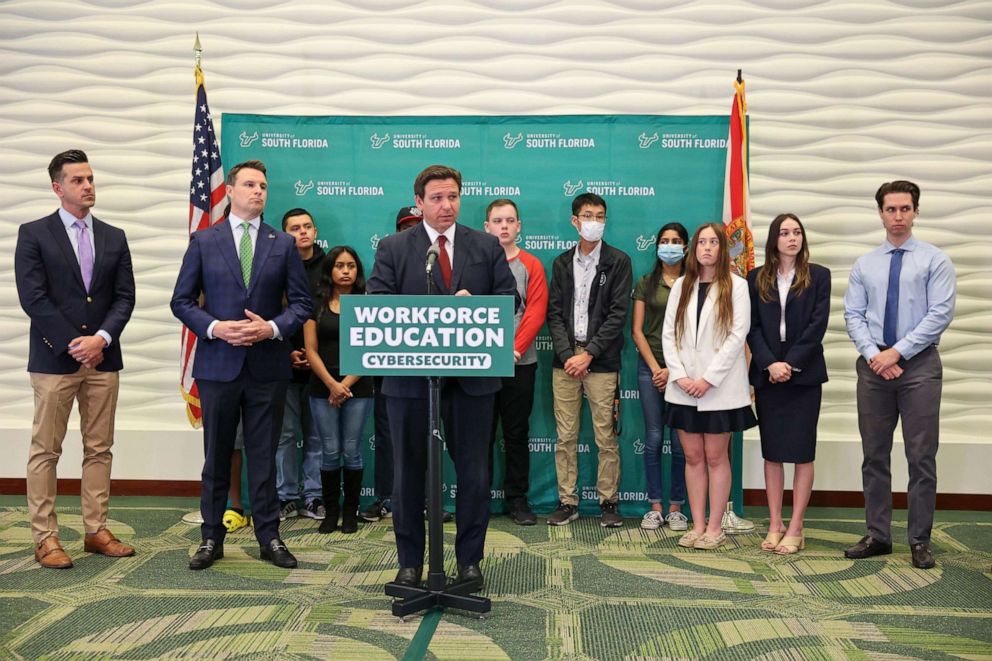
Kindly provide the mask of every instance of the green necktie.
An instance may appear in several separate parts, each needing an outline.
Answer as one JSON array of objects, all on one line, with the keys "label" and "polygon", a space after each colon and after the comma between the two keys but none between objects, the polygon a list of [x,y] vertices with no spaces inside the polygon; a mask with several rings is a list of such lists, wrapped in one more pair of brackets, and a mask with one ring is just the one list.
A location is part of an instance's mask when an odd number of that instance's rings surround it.
[{"label": "green necktie", "polygon": [[243,231],[240,239],[239,250],[239,255],[244,283],[247,289],[249,284],[252,270],[253,252],[251,240],[249,232],[250,224],[244,221],[241,225]]}]

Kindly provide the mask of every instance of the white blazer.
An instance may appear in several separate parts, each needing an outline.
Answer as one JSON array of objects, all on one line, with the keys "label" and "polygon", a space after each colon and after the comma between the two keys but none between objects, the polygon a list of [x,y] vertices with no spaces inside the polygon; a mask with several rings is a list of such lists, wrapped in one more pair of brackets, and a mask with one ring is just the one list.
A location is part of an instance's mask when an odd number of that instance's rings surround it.
[{"label": "white blazer", "polygon": [[[751,323],[750,299],[746,280],[732,274],[733,294],[733,325],[730,333],[724,340],[718,337],[715,305],[717,284],[710,285],[697,323],[698,282],[687,294],[689,298],[681,347],[675,345],[675,317],[685,278],[681,277],[673,284],[666,310],[663,328],[663,347],[665,363],[670,372],[665,394],[666,402],[696,407],[699,411],[713,411],[737,409],[751,404],[744,345]],[[695,379],[702,377],[713,386],[699,399],[689,396],[675,382],[684,377]]]}]

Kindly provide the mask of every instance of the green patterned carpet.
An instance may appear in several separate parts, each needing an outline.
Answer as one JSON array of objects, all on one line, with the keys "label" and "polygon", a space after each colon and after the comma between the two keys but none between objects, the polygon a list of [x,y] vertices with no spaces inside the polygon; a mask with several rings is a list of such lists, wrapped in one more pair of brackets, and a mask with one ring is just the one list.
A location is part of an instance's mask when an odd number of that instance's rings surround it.
[{"label": "green patterned carpet", "polygon": [[[814,509],[807,520],[807,551],[790,558],[760,552],[761,535],[739,536],[717,553],[680,549],[670,531],[641,531],[633,519],[623,529],[603,530],[592,517],[566,527],[516,527],[505,516],[492,519],[483,568],[494,607],[486,621],[456,611],[399,622],[391,614],[381,586],[392,578],[397,564],[390,522],[365,525],[357,535],[317,535],[315,521],[297,518],[283,525],[283,536],[300,561],[298,570],[282,570],[260,562],[251,529],[228,536],[224,559],[205,572],[189,572],[185,563],[200,538],[198,527],[181,524],[180,515],[196,507],[191,499],[114,498],[111,529],[139,549],[136,557],[116,560],[84,553],[77,498],[61,498],[62,540],[77,566],[67,571],[44,570],[34,563],[23,497],[0,497],[0,659],[400,659],[738,659],[992,659],[992,513],[938,512],[934,538],[938,568],[927,572],[912,568],[904,542],[888,557],[855,562],[843,559],[842,549],[860,538],[863,528],[860,510]],[[446,526],[446,543],[453,544],[454,526]],[[904,522],[896,522],[896,539],[904,537]]]}]

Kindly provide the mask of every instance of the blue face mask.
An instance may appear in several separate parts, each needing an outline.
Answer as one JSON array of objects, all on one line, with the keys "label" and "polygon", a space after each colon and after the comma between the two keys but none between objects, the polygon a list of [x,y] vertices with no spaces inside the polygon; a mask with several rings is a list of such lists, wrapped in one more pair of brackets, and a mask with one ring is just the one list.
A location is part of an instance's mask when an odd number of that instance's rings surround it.
[{"label": "blue face mask", "polygon": [[681,262],[684,258],[684,246],[677,244],[661,244],[657,246],[657,257],[666,264],[673,265]]}]

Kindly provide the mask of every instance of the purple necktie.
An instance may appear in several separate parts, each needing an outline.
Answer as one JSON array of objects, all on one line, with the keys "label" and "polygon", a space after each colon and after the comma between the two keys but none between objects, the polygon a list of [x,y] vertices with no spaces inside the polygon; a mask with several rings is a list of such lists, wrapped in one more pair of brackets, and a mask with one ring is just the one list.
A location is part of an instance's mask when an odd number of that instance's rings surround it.
[{"label": "purple necktie", "polygon": [[92,276],[94,258],[93,253],[93,248],[88,233],[87,226],[83,220],[77,220],[73,225],[79,229],[78,246],[78,255],[81,273],[84,285],[88,293],[90,287]]}]

